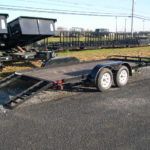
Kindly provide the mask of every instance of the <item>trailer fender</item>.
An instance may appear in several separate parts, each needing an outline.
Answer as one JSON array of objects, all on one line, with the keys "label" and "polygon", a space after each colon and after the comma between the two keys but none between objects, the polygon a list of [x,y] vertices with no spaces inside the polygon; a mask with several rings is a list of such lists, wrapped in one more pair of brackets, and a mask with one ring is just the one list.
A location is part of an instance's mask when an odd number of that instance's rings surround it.
[{"label": "trailer fender", "polygon": [[90,74],[89,74],[87,78],[88,82],[92,83],[93,84],[97,83],[96,82],[97,77],[100,71],[104,68],[109,68],[111,71],[112,69],[110,65],[104,65],[106,66],[102,65],[96,65],[92,70]]},{"label": "trailer fender", "polygon": [[[132,67],[127,63],[122,63],[121,67],[122,66],[126,66],[127,67],[129,71],[129,75],[132,76]],[[120,68],[119,67],[119,69],[120,69]]]},{"label": "trailer fender", "polygon": [[91,72],[88,76],[87,78],[88,82],[92,83],[93,84],[97,83],[96,82],[96,80],[100,72],[103,68],[107,68],[111,70],[114,76],[116,74],[119,69],[120,69],[122,65],[126,66],[129,70],[129,73],[131,77],[132,75],[132,70],[131,66],[127,63],[119,62],[116,63],[108,64],[101,64],[97,65],[93,68]]}]

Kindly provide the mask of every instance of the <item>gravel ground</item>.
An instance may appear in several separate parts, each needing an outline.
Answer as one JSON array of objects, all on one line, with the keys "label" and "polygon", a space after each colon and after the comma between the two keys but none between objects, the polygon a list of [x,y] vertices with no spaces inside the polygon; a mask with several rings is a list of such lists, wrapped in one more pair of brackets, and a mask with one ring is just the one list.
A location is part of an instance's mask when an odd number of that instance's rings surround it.
[{"label": "gravel ground", "polygon": [[150,150],[150,84],[150,78],[149,76],[150,72],[149,68],[142,70],[139,74],[135,74],[131,79],[128,85],[122,88],[113,88],[109,91],[105,93],[98,92],[94,89],[81,88],[77,91],[71,92],[60,91],[62,92],[47,91],[38,95],[14,110],[0,113],[0,149],[23,150],[35,150],[39,149],[58,150]]}]

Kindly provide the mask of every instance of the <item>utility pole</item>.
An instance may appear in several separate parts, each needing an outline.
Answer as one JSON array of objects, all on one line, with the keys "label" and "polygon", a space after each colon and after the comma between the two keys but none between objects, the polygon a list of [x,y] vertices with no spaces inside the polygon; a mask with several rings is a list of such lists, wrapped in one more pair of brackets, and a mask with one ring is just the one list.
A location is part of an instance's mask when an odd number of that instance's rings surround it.
[{"label": "utility pole", "polygon": [[135,0],[132,0],[132,8],[131,21],[131,34],[133,38],[133,32],[134,20],[134,10]]},{"label": "utility pole", "polygon": [[145,20],[143,18],[143,33],[145,30]]},{"label": "utility pole", "polygon": [[118,17],[117,16],[115,17],[116,21],[116,34],[118,31]]},{"label": "utility pole", "polygon": [[126,25],[127,19],[125,17],[125,22],[124,31],[126,34]]}]

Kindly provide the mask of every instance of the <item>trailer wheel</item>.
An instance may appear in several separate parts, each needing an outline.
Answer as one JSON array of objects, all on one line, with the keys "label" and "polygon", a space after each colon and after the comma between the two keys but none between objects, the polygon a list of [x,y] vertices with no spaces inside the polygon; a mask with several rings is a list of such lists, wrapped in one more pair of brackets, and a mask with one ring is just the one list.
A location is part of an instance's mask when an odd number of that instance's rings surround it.
[{"label": "trailer wheel", "polygon": [[105,68],[101,70],[98,75],[96,82],[96,86],[98,90],[102,92],[107,90],[110,89],[111,85],[112,86],[113,79],[113,75],[111,70],[107,68]]},{"label": "trailer wheel", "polygon": [[116,85],[119,87],[125,86],[128,82],[129,78],[129,70],[126,66],[122,66],[118,71],[114,80]]}]

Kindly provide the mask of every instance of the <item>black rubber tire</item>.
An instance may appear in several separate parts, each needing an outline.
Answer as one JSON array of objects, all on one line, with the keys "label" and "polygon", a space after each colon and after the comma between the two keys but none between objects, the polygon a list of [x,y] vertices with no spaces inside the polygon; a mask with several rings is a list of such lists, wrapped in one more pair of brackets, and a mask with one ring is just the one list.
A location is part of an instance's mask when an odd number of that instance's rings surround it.
[{"label": "black rubber tire", "polygon": [[[129,78],[129,69],[125,66],[121,66],[121,67],[117,72],[114,80],[115,84],[117,87],[121,87],[125,86],[128,82]],[[125,70],[127,74],[127,79],[125,83],[121,83],[120,79],[120,75],[123,70]]]},{"label": "black rubber tire", "polygon": [[[106,91],[111,88],[113,81],[113,75],[111,70],[107,68],[103,68],[99,73],[96,80],[96,86],[99,91],[102,92]],[[108,73],[110,76],[111,80],[109,86],[107,88],[103,87],[102,82],[103,75],[106,73]]]}]

